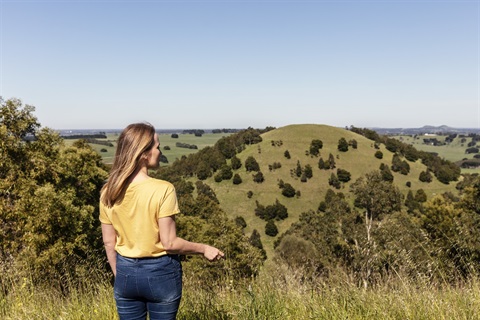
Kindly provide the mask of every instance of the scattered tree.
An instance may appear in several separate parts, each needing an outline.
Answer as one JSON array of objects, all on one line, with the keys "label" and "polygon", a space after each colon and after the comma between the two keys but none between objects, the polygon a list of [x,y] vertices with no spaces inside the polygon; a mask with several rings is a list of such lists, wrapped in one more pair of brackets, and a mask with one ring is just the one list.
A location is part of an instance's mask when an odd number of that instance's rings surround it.
[{"label": "scattered tree", "polygon": [[259,171],[254,174],[253,175],[253,181],[257,183],[260,183],[264,182],[264,176],[262,172],[260,171]]},{"label": "scattered tree", "polygon": [[237,174],[234,174],[233,179],[233,184],[237,185],[242,183],[242,180],[239,174],[235,173]]},{"label": "scattered tree", "polygon": [[310,155],[317,156],[320,154],[320,151],[318,150],[322,149],[323,145],[323,143],[322,141],[318,139],[313,139],[315,140],[312,140],[310,145],[309,152]]},{"label": "scattered tree", "polygon": [[375,157],[379,159],[382,159],[383,157],[383,153],[379,150],[378,149],[375,153]]},{"label": "scattered tree", "polygon": [[265,234],[269,236],[274,237],[278,234],[278,229],[276,225],[273,220],[269,220],[266,224],[265,229]]},{"label": "scattered tree", "polygon": [[295,190],[291,184],[287,183],[285,183],[282,189],[282,195],[284,195],[286,197],[290,198],[295,196]]},{"label": "scattered tree", "polygon": [[231,157],[231,167],[233,170],[237,170],[237,169],[241,168],[242,164],[240,159],[234,155],[234,156]]},{"label": "scattered tree", "polygon": [[246,160],[245,163],[245,167],[247,172],[254,171],[258,171],[260,170],[259,165],[255,158],[253,156],[249,156]]},{"label": "scattered tree", "polygon": [[337,176],[338,180],[345,183],[349,181],[350,181],[351,177],[351,173],[346,170],[338,168],[337,171]]},{"label": "scattered tree", "polygon": [[338,142],[338,146],[337,149],[342,152],[344,152],[348,151],[349,144],[348,143],[345,138],[341,137],[343,138],[340,138]]}]

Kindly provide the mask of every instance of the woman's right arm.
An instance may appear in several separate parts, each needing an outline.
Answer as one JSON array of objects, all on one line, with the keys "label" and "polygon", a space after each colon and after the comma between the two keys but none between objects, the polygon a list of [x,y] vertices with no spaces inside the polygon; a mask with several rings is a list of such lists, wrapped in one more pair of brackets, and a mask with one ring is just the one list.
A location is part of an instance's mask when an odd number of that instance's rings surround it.
[{"label": "woman's right arm", "polygon": [[176,227],[175,216],[169,216],[158,219],[160,240],[164,248],[168,253],[177,254],[202,254],[207,260],[211,261],[222,258],[224,257],[224,253],[217,248],[201,243],[197,243],[184,240],[184,239],[176,236]]},{"label": "woman's right arm", "polygon": [[115,230],[111,224],[106,224],[102,223],[101,225],[103,242],[106,251],[107,259],[114,275],[115,277],[116,275],[116,253],[115,249],[116,239],[116,234]]}]

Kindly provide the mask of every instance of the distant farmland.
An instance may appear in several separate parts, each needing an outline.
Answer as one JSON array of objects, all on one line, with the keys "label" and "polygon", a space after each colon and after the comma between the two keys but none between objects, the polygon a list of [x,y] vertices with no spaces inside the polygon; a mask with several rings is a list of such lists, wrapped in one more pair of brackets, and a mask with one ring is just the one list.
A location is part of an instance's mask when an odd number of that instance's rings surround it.
[{"label": "distant farmland", "polygon": [[[168,164],[162,163],[160,164],[163,166],[167,165],[171,163],[185,155],[186,156],[208,146],[213,146],[219,139],[232,134],[230,133],[206,133],[199,137],[192,134],[185,134],[179,133],[177,138],[172,138],[170,133],[159,133],[160,147],[163,155],[167,157],[169,163]],[[113,162],[113,158],[119,133],[107,133],[107,139],[96,139],[98,140],[107,142],[111,142],[114,146],[109,146],[93,143],[89,144],[99,153],[106,164],[110,164]],[[197,146],[197,149],[193,149],[178,147],[175,145],[178,143],[188,145],[193,145]],[[67,144],[71,144],[74,140],[65,140]],[[169,147],[171,150],[165,150],[165,147]]]},{"label": "distant farmland", "polygon": [[[469,148],[469,143],[472,143],[472,137],[462,137],[458,136],[448,143],[445,142],[447,135],[435,135],[432,134],[428,135],[419,135],[415,136],[407,135],[392,135],[392,137],[412,146],[417,150],[439,154],[440,157],[455,163],[465,159],[474,159],[475,153],[466,154],[466,149]],[[462,168],[462,173],[480,173],[480,167],[475,169],[470,169]],[[428,138],[429,139],[436,139],[443,145],[438,145],[428,144],[423,141]]]}]

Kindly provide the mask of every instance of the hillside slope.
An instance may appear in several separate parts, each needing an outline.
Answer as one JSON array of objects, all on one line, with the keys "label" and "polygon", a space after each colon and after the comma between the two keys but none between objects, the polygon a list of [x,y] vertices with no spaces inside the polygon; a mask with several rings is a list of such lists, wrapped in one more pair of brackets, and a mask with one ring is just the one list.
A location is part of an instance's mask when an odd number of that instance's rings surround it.
[{"label": "hillside slope", "polygon": [[[246,233],[250,234],[255,228],[261,235],[262,241],[269,257],[273,251],[273,242],[275,238],[265,235],[265,221],[255,216],[256,201],[265,206],[274,204],[277,199],[282,204],[287,207],[289,217],[282,221],[275,221],[280,234],[296,221],[301,213],[310,210],[316,211],[329,186],[328,181],[332,173],[336,174],[338,167],[351,172],[351,180],[343,184],[341,189],[332,189],[336,192],[342,192],[353,202],[349,190],[350,184],[367,173],[379,169],[381,163],[391,166],[393,154],[382,145],[376,150],[373,141],[355,133],[344,129],[325,125],[307,124],[301,124],[282,127],[262,134],[262,143],[249,146],[237,156],[242,162],[242,167],[234,172],[240,175],[243,182],[238,185],[234,185],[231,180],[216,183],[212,177],[205,181],[215,192],[221,206],[231,218],[242,216],[247,223]],[[394,183],[406,194],[410,189],[414,192],[420,188],[424,189],[428,197],[448,191],[456,192],[454,184],[446,185],[439,182],[436,178],[430,183],[423,183],[418,180],[420,172],[425,171],[426,167],[419,160],[415,163],[409,162],[411,172],[407,175],[391,172],[394,176]],[[245,172],[245,160],[252,155],[257,161],[265,178],[264,183],[257,183],[253,181],[252,172]],[[302,182],[292,171],[297,167],[298,161],[303,169],[308,164],[313,168],[313,177],[306,182]],[[290,184],[302,193],[300,197],[288,198],[282,195],[278,184],[280,180]],[[336,169],[330,170],[319,170],[318,163],[320,158],[327,160],[330,153],[335,157]],[[349,141],[353,139],[357,141],[357,149],[350,148],[345,152],[338,151],[338,142],[341,137]],[[307,153],[313,139],[319,139],[324,143],[319,156],[312,156]],[[270,171],[268,167],[275,162],[280,163],[281,168]],[[383,153],[383,159],[377,159],[374,155],[378,149]],[[290,154],[291,158],[287,159],[284,154],[287,149]],[[251,198],[246,197],[249,191],[254,192]],[[410,188],[405,185],[408,180],[411,184]]]}]

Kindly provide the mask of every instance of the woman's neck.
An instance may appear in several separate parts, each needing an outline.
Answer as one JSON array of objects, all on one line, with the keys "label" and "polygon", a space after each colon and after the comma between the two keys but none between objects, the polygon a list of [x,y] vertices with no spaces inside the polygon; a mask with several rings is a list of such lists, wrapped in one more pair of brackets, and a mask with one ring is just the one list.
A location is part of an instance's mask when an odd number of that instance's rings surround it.
[{"label": "woman's neck", "polygon": [[146,167],[141,167],[133,174],[130,182],[139,182],[145,180],[149,178],[148,173],[148,171]]}]

